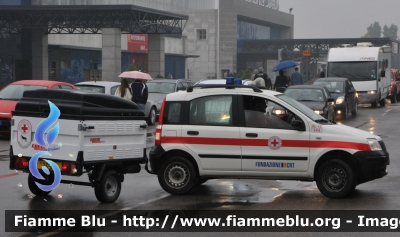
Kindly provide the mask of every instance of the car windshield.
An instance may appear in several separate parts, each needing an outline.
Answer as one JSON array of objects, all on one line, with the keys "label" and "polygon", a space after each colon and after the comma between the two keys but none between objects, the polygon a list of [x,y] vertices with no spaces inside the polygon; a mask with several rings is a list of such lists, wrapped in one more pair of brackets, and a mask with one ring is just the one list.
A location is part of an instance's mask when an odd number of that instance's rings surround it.
[{"label": "car windshield", "polygon": [[326,87],[330,93],[343,93],[344,89],[344,82],[332,81],[331,82],[327,81],[317,81],[312,84],[314,85],[322,85]]},{"label": "car windshield", "polygon": [[316,113],[308,107],[303,104],[284,94],[283,94],[276,95],[277,98],[289,104],[308,117],[314,121],[325,121],[326,119]]},{"label": "car windshield", "polygon": [[48,87],[43,86],[27,85],[9,85],[1,91],[0,92],[0,99],[5,100],[18,100],[22,98],[25,91],[40,89],[44,89]]},{"label": "car windshield", "polygon": [[105,88],[104,86],[94,85],[75,85],[76,89],[81,90],[87,90],[103,93],[105,93]]},{"label": "car windshield", "polygon": [[377,80],[377,62],[330,62],[328,68],[327,77],[339,77],[348,78],[352,81],[356,81]]},{"label": "car windshield", "polygon": [[289,88],[285,90],[284,94],[298,101],[312,101],[321,102],[325,101],[322,90],[321,89],[307,88]]},{"label": "car windshield", "polygon": [[151,93],[159,93],[166,94],[173,93],[175,90],[175,83],[165,82],[147,82],[146,84],[148,87],[148,92]]}]

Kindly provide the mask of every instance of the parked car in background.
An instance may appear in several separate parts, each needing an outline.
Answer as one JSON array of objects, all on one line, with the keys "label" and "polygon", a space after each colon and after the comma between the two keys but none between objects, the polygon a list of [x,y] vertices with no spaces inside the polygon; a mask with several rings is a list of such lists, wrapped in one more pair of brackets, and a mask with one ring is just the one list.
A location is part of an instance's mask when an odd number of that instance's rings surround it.
[{"label": "parked car in background", "polygon": [[182,90],[186,90],[187,88],[188,87],[193,85],[194,84],[190,81],[185,79],[157,79],[149,81],[145,84],[148,86],[149,98],[155,102],[157,109],[157,115],[159,115],[162,103],[166,95],[170,93],[176,92]]},{"label": "parked car in background", "polygon": [[66,82],[45,80],[22,80],[11,83],[0,91],[0,134],[9,135],[11,127],[10,121],[12,116],[11,111],[14,111],[15,107],[19,100],[23,97],[23,93],[29,90],[44,89],[48,88],[53,89],[75,89],[75,86]]},{"label": "parked car in background", "polygon": [[336,110],[336,114],[341,116],[342,119],[346,119],[349,112],[354,116],[356,116],[358,112],[358,99],[357,92],[354,87],[352,83],[348,78],[332,77],[328,77],[326,78],[321,78],[316,80],[312,85],[323,85],[328,89],[332,96],[335,100]]},{"label": "parked car in background", "polygon": [[[324,117],[329,121],[334,122],[336,121],[335,106],[334,101],[326,87],[322,86],[310,85],[294,85],[286,88],[284,94],[294,99],[303,104],[311,109],[316,113]],[[277,108],[273,110],[273,114],[281,115],[285,113],[285,111],[281,111]]]},{"label": "parked car in background", "polygon": [[[76,83],[75,85],[77,89],[82,90],[88,90],[106,94],[114,95],[116,90],[122,84],[118,82],[108,81],[86,81],[84,82]],[[145,107],[145,115],[147,118],[147,122],[150,126],[155,124],[157,120],[156,111],[156,106],[153,100],[149,99],[148,100]]]},{"label": "parked car in background", "polygon": [[388,99],[392,100],[391,101],[391,103],[395,103],[398,101],[400,101],[400,73],[398,69],[391,69],[390,77],[391,77],[390,85],[390,89]]}]

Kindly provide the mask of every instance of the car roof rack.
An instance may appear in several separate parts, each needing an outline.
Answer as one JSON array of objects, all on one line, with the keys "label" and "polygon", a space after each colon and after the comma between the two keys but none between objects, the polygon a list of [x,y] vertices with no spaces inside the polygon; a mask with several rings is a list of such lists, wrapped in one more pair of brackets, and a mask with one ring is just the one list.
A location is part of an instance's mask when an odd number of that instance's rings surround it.
[{"label": "car roof rack", "polygon": [[213,84],[215,85],[209,84],[203,84],[205,85],[197,84],[199,85],[190,86],[187,88],[187,92],[193,92],[194,87],[203,89],[218,88],[232,89],[239,88],[244,88],[253,89],[254,92],[258,92],[259,93],[263,92],[261,89],[255,86],[251,85],[247,85],[223,84]]}]

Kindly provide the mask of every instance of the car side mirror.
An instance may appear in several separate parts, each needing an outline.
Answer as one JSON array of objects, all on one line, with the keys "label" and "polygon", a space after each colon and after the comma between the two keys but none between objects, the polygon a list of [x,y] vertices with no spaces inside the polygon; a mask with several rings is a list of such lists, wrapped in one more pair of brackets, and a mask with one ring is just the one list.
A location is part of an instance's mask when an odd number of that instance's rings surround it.
[{"label": "car side mirror", "polygon": [[328,97],[327,102],[335,102],[334,98],[329,98]]},{"label": "car side mirror", "polygon": [[381,73],[381,77],[385,77],[385,70],[382,70]]},{"label": "car side mirror", "polygon": [[356,91],[352,89],[347,92],[349,94],[354,94],[355,92]]},{"label": "car side mirror", "polygon": [[291,123],[292,127],[299,131],[306,131],[305,125],[303,121],[297,120],[293,120]]}]

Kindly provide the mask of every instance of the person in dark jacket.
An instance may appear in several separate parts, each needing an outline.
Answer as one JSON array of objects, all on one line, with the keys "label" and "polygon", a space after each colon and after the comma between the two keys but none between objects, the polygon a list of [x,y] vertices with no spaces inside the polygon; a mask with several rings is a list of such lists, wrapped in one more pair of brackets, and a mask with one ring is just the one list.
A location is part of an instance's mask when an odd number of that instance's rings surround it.
[{"label": "person in dark jacket", "polygon": [[145,112],[145,106],[147,102],[148,96],[148,88],[144,82],[146,80],[136,79],[132,84],[131,82],[132,99],[132,101],[136,103],[142,111],[144,114]]},{"label": "person in dark jacket", "polygon": [[275,89],[280,92],[283,92],[284,88],[285,88],[289,85],[289,81],[287,77],[284,75],[284,71],[283,70],[279,70],[279,74],[276,78],[275,84],[274,85],[274,89]]},{"label": "person in dark jacket", "polygon": [[266,89],[270,90],[271,88],[271,84],[272,86],[271,80],[268,76],[266,72],[265,74],[264,71],[263,67],[260,67],[258,71],[259,71],[256,75],[255,73],[254,80],[258,78],[259,77],[263,78],[265,82]]}]

